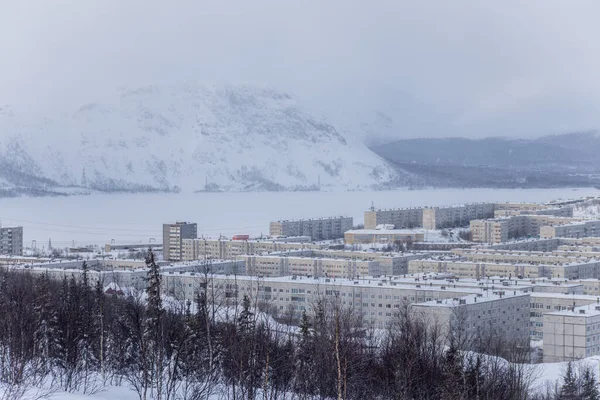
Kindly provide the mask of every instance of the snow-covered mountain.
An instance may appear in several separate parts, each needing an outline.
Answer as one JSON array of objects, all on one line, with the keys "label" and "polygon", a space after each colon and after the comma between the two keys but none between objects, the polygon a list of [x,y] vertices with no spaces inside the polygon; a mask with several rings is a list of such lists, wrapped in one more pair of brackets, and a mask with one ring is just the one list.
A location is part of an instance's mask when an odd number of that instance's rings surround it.
[{"label": "snow-covered mountain", "polygon": [[121,90],[108,101],[88,104],[71,113],[40,118],[7,106],[0,106],[0,186],[47,188],[54,186],[79,186],[105,190],[303,190],[317,187],[328,188],[359,189],[387,183],[397,177],[382,158],[372,152],[359,140],[349,135],[343,136],[326,121],[308,114],[289,95],[271,89],[248,86],[205,86],[189,84],[176,86],[155,86]]}]

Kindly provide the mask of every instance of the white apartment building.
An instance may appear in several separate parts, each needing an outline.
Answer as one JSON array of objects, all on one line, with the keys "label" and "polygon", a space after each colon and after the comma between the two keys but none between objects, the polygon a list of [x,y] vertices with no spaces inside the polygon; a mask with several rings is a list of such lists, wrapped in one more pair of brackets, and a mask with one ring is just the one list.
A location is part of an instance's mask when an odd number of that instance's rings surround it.
[{"label": "white apartment building", "polygon": [[543,339],[543,353],[544,362],[552,362],[571,361],[600,354],[600,304],[596,303],[577,307],[571,310],[567,310],[548,313],[544,314]]},{"label": "white apartment building", "polygon": [[373,230],[380,225],[393,225],[395,229],[411,229],[421,227],[423,226],[423,208],[401,208],[397,209],[375,210],[364,211],[364,228],[367,229]]},{"label": "white apartment building", "polygon": [[456,227],[468,226],[471,220],[476,219],[493,218],[494,214],[495,204],[491,203],[476,203],[464,205],[447,207],[429,207],[423,209],[423,216],[422,227],[426,229],[440,229]]},{"label": "white apartment building", "polygon": [[515,340],[527,341],[529,337],[529,294],[513,291],[496,290],[490,293],[482,293],[454,298],[440,299],[411,305],[411,309],[416,313],[423,316],[440,325],[444,333],[454,329],[462,329],[464,333],[475,337],[491,332]]},{"label": "white apartment building", "polygon": [[207,239],[183,239],[182,244],[183,260],[189,261],[193,260],[216,259],[226,260],[229,259],[235,259],[242,255],[255,255],[274,252],[280,252],[304,250],[315,250],[324,248],[324,245],[300,242],[287,242],[276,240],[237,240],[221,239],[217,240]]},{"label": "white apartment building", "polygon": [[[578,225],[573,223],[582,221],[581,219],[550,215],[516,215],[508,217],[492,219],[479,219],[470,221],[470,226],[473,241],[484,243],[500,243],[505,242],[511,239],[529,237],[539,237],[548,238],[553,237],[546,227],[548,225],[558,226],[563,225]],[[598,227],[600,230],[600,221],[598,221]],[[590,233],[592,233],[590,225]],[[586,236],[592,236],[591,234]]]},{"label": "white apartment building", "polygon": [[23,256],[23,227],[0,227],[0,255]]},{"label": "white apartment building", "polygon": [[393,244],[397,242],[409,241],[414,242],[423,242],[425,239],[425,233],[416,230],[388,229],[359,229],[346,231],[344,235],[344,241],[346,245],[363,244]]},{"label": "white apartment building", "polygon": [[272,277],[297,275],[321,277],[342,278],[351,279],[358,276],[365,276],[382,275],[383,271],[378,261],[328,258],[303,257],[293,256],[264,255],[266,256],[241,256],[240,258],[246,261],[246,270],[249,275],[260,276],[268,276]]},{"label": "white apartment building", "polygon": [[170,261],[181,261],[184,259],[183,254],[183,239],[193,239],[197,238],[197,224],[195,223],[181,222],[179,221],[173,224],[163,224],[163,259]]},{"label": "white apartment building", "polygon": [[277,237],[309,236],[315,241],[337,239],[344,238],[344,232],[353,229],[353,219],[350,217],[332,217],[328,218],[309,219],[295,220],[287,220],[272,222],[270,224],[270,236]]},{"label": "white apartment building", "polygon": [[494,214],[495,204],[491,203],[476,203],[445,207],[432,207],[406,208],[379,210],[369,210],[364,212],[364,225],[365,229],[374,229],[379,225],[393,224],[395,229],[411,229],[415,228],[438,229],[463,226],[467,226],[472,219],[493,218]]},{"label": "white apartment building", "polygon": [[596,237],[600,236],[600,220],[592,220],[590,221],[583,221],[560,225],[556,224],[544,226],[540,229],[540,236],[544,238],[564,237],[569,238]]}]

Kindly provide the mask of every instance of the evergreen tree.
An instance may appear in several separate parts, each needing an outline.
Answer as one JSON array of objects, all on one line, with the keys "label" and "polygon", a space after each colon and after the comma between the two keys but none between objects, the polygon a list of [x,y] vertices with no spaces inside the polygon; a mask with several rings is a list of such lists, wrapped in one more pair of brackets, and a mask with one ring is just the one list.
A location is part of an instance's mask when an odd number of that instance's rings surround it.
[{"label": "evergreen tree", "polygon": [[34,310],[36,317],[36,329],[34,333],[35,348],[34,351],[39,359],[41,371],[43,373],[51,372],[55,364],[56,359],[62,357],[60,338],[62,336],[58,322],[58,316],[56,310],[50,291],[50,284],[48,275],[44,274],[38,278],[34,289],[36,293],[34,306]]},{"label": "evergreen tree", "polygon": [[560,400],[577,400],[581,398],[578,395],[578,391],[576,375],[573,369],[572,364],[570,361],[567,366],[567,369],[563,378],[563,385],[562,385],[559,397]]},{"label": "evergreen tree", "polygon": [[163,388],[163,374],[164,350],[162,332],[163,308],[161,294],[161,280],[160,269],[156,262],[152,249],[149,249],[145,262],[147,267],[149,268],[146,281],[147,303],[142,345],[142,362],[144,366],[144,386],[146,390],[143,396],[145,399],[147,390],[150,389],[150,397],[162,398]]},{"label": "evergreen tree", "polygon": [[247,294],[244,294],[242,305],[242,310],[238,318],[238,326],[242,334],[250,332],[252,329],[254,324],[254,320],[253,318],[254,314],[250,310],[250,299]]},{"label": "evergreen tree", "polygon": [[160,269],[155,260],[155,257],[152,249],[149,249],[148,254],[145,261],[146,265],[149,269],[146,280],[147,282],[146,290],[147,296],[147,314],[146,329],[147,333],[156,336],[159,331],[160,318],[163,310],[162,306],[161,289],[161,280]]},{"label": "evergreen tree", "polygon": [[583,381],[581,397],[582,400],[600,400],[600,394],[598,390],[597,383],[593,372],[590,367],[586,367],[583,373]]}]

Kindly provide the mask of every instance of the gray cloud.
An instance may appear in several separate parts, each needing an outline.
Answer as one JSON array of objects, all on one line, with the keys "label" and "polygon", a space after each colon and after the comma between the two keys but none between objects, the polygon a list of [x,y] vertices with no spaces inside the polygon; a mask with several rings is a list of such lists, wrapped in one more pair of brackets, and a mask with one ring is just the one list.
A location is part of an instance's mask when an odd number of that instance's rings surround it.
[{"label": "gray cloud", "polygon": [[0,102],[42,110],[65,108],[100,99],[122,85],[179,83],[184,81],[260,83],[291,91],[308,104],[326,114],[347,116],[378,111],[394,121],[386,134],[406,137],[455,135],[478,136],[495,135],[524,136],[600,127],[600,53],[598,49],[600,3],[594,0],[571,2],[550,0],[487,2],[356,0],[305,1],[293,2],[269,0],[190,1],[92,0],[2,0],[0,18]]}]

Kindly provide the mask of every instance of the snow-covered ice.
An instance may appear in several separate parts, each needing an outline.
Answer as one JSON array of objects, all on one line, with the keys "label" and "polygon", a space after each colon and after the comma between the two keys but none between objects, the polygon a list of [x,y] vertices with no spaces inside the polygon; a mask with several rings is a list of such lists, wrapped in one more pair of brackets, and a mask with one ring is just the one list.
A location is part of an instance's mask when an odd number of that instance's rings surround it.
[{"label": "snow-covered ice", "polygon": [[363,222],[364,212],[373,204],[378,208],[429,206],[442,206],[452,204],[478,202],[529,201],[542,202],[560,198],[578,198],[599,193],[596,188],[579,189],[531,189],[527,190],[505,189],[451,189],[372,191],[211,193],[161,194],[94,194],[86,196],[29,198],[25,197],[0,199],[0,220],[5,225],[23,225],[25,246],[31,245],[32,240],[36,240],[38,248],[46,244],[51,237],[53,246],[96,244],[105,244],[114,239],[116,243],[147,242],[152,238],[161,243],[161,224],[181,219],[198,223],[198,234],[214,238],[220,234],[230,236],[236,234],[267,235],[270,220],[344,215],[353,216],[355,225]]}]

